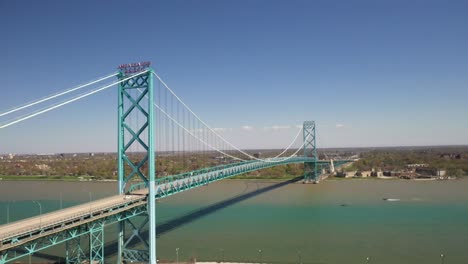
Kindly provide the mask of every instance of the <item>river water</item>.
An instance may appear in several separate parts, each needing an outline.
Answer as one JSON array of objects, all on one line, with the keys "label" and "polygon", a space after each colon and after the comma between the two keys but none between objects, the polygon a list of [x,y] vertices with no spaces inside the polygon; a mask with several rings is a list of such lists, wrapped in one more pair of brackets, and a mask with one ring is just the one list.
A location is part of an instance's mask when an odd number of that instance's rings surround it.
[{"label": "river water", "polygon": [[[261,261],[271,263],[365,263],[368,257],[370,263],[455,263],[468,263],[468,179],[450,181],[368,180],[328,180],[316,185],[307,185],[298,183],[280,184],[276,182],[229,180],[223,181],[163,199],[157,203],[158,235],[157,244],[158,258],[175,261],[177,248],[179,248],[179,258],[183,261],[195,256],[197,260],[228,261]],[[116,193],[116,183],[90,182],[24,182],[0,181],[0,224],[39,214],[39,205],[30,201],[35,199],[41,203],[43,213],[82,202],[102,198]],[[115,236],[115,227],[110,226],[106,234],[106,243],[111,243]],[[63,257],[63,249],[59,248],[46,252],[52,256]],[[106,262],[115,264],[115,257],[109,257]],[[399,201],[386,201],[382,198],[393,198]],[[33,261],[41,261],[38,256]]]}]

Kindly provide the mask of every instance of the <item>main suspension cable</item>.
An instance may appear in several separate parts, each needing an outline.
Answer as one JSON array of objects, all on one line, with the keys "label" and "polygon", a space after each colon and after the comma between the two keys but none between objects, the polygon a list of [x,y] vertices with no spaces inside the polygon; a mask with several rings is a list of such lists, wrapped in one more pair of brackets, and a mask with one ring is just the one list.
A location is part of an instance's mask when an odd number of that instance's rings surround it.
[{"label": "main suspension cable", "polygon": [[149,70],[145,70],[145,71],[139,73],[125,78],[118,81],[102,87],[96,89],[78,96],[55,105],[53,105],[49,107],[36,112],[31,113],[26,116],[20,118],[9,122],[6,124],[0,126],[0,129],[8,127],[12,125],[26,120],[31,118],[42,114],[63,106],[78,100],[94,94],[109,88],[115,85],[137,76],[147,72]]}]

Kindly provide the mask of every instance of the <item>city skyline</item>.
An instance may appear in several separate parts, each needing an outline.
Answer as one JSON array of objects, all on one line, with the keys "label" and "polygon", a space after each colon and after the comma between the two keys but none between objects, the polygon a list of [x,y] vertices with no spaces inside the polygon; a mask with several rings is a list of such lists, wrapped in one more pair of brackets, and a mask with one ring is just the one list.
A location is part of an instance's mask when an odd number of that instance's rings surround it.
[{"label": "city skyline", "polygon": [[[238,147],[246,149],[285,147],[296,134],[299,126],[306,120],[317,121],[318,148],[444,145],[468,145],[468,125],[466,121],[468,90],[468,35],[466,30],[468,3],[464,1],[411,1],[376,2],[372,1],[335,2],[319,1],[221,1],[143,1],[139,6],[127,1],[118,1],[111,5],[89,1],[71,3],[26,1],[0,3],[5,15],[0,18],[0,28],[6,37],[0,44],[2,60],[0,80],[4,85],[0,103],[0,112],[115,71],[118,64],[149,60],[159,75],[196,113]],[[116,147],[117,90],[111,89],[47,114],[1,130],[0,153],[114,152]]]}]

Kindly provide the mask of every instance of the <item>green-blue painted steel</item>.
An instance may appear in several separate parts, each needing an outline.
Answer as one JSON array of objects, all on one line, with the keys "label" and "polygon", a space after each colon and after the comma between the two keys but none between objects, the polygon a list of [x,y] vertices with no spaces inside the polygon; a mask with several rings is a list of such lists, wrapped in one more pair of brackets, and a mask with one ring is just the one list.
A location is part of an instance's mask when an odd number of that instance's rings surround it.
[{"label": "green-blue painted steel", "polygon": [[[129,201],[128,203],[122,204],[97,212],[90,212],[83,216],[77,216],[77,218],[67,219],[67,226],[65,223],[54,226],[50,226],[44,227],[40,230],[32,230],[26,233],[0,241],[0,246],[9,248],[0,252],[0,264],[4,264],[16,261],[40,251],[53,247],[61,243],[67,243],[67,263],[80,263],[87,259],[80,246],[80,238],[85,235],[90,236],[92,231],[91,226],[98,225],[104,226],[123,221],[146,213],[146,197],[142,197],[142,201]],[[103,243],[95,243],[98,249]]]},{"label": "green-blue painted steel", "polygon": [[155,118],[154,113],[153,74],[153,70],[150,68],[147,74],[149,75],[147,88],[148,92],[148,105],[149,115],[147,120],[148,128],[148,141],[149,151],[148,155],[149,159],[149,168],[148,172],[149,182],[149,195],[150,199],[148,199],[149,228],[149,264],[156,264],[156,211],[155,190],[155,163],[154,128],[154,122]]},{"label": "green-blue painted steel", "polygon": [[97,222],[93,222],[89,224],[89,238],[90,250],[89,248],[90,254],[89,263],[100,264],[104,264],[104,224],[101,220]]},{"label": "green-blue painted steel", "polygon": [[317,158],[316,140],[316,126],[314,121],[305,121],[303,124],[303,138],[304,146],[303,144],[304,154],[304,158],[310,158],[314,159],[310,162],[304,162],[304,181],[308,182],[310,181],[314,181],[318,180],[318,175],[319,177],[317,163],[318,157]]},{"label": "green-blue painted steel", "polygon": [[[119,194],[123,194],[125,190],[124,189],[124,168],[123,157],[124,153],[123,149],[124,143],[124,138],[123,115],[124,108],[123,101],[123,84],[119,82],[118,89],[118,128],[117,126],[118,133],[117,152],[118,158],[117,156],[118,162],[118,189]],[[118,223],[118,252],[117,263],[123,263],[122,254],[123,256],[124,232],[124,221]],[[124,73],[119,73],[118,78],[122,79]]]},{"label": "green-blue painted steel", "polygon": [[[149,192],[154,194],[155,166],[154,123],[154,105],[153,70],[148,68],[146,72],[121,83],[119,86],[119,125],[118,129],[119,133],[118,147],[119,169],[119,194],[121,194],[129,192],[130,182],[136,181],[140,181],[144,183],[146,188],[149,188]],[[119,223],[118,263],[125,261],[148,261],[153,264],[156,264],[156,212],[155,208],[156,204],[154,199],[149,199],[147,205],[147,213],[144,217],[149,217],[149,230],[150,234],[148,246],[149,260],[145,254],[145,259],[126,259],[127,256],[134,256],[134,250],[127,248],[125,229],[125,223]],[[138,161],[133,161],[130,157],[129,152],[131,147],[137,144],[143,148],[146,153],[142,159]],[[131,118],[136,115],[144,117],[138,120],[143,120],[143,124],[133,124]],[[128,76],[121,72],[118,79],[128,78]],[[148,165],[148,171],[146,176],[143,167]],[[131,93],[137,88],[140,93]],[[132,227],[131,223],[127,222],[130,228]],[[126,138],[126,131],[129,138]]]}]

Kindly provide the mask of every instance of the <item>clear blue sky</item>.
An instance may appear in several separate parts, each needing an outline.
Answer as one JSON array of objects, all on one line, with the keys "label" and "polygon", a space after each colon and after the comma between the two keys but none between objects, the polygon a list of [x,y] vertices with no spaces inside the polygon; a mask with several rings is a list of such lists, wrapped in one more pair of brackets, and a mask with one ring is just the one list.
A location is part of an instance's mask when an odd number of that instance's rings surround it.
[{"label": "clear blue sky", "polygon": [[[295,126],[305,120],[318,121],[319,147],[382,146],[468,144],[468,1],[395,0],[339,1],[131,1],[0,1],[0,27],[1,31],[0,54],[1,111],[112,72],[121,63],[150,60],[156,70],[179,95],[212,126],[234,129],[230,140],[242,147],[274,147],[286,144],[295,134],[296,128],[278,134],[278,141],[272,135],[258,145],[266,126]],[[0,153],[27,152],[115,151],[116,91],[109,91],[15,126],[0,131]],[[242,131],[241,126],[252,126],[252,131]]]}]

